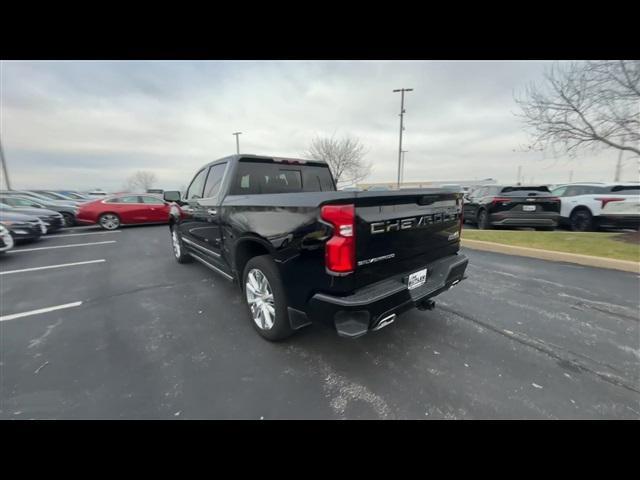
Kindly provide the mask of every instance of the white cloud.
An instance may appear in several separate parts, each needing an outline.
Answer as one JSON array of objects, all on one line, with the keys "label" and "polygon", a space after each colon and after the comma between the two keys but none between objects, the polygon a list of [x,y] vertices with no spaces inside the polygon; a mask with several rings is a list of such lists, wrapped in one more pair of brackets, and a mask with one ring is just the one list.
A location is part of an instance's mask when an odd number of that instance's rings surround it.
[{"label": "white cloud", "polygon": [[[396,178],[397,164],[399,95],[391,92],[394,88],[411,87],[415,90],[406,95],[406,127],[404,145],[407,152],[405,178],[420,180],[459,180],[490,177],[513,182],[519,164],[527,178],[542,182],[565,181],[573,168],[575,180],[611,180],[617,155],[615,151],[586,156],[574,161],[546,159],[542,154],[515,152],[527,139],[516,116],[512,93],[540,77],[545,62],[266,62],[221,62],[2,62],[0,76],[1,86],[0,129],[13,183],[18,187],[119,188],[130,173],[140,168],[156,171],[162,187],[175,188],[187,182],[200,164],[235,152],[234,130],[243,132],[240,138],[242,152],[299,157],[315,134],[351,134],[359,137],[369,148],[368,158],[375,166],[369,181],[390,181]],[[625,169],[631,180],[636,170],[632,164]]]}]

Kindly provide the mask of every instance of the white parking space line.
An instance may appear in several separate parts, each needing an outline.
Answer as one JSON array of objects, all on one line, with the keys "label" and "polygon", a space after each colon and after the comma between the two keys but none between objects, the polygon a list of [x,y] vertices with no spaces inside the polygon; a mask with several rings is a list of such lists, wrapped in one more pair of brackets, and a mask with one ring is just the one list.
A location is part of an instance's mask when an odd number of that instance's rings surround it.
[{"label": "white parking space line", "polygon": [[19,313],[8,315],[0,316],[0,321],[6,321],[28,316],[54,311],[62,309],[70,308],[75,307],[82,305],[82,300],[77,302],[69,303],[40,309]]},{"label": "white parking space line", "polygon": [[44,250],[66,248],[85,246],[98,245],[117,243],[114,239],[109,241],[106,241],[89,243],[85,243],[64,245],[56,246],[44,247],[21,249],[16,249],[8,251],[7,253],[16,253],[32,251]]},{"label": "white parking space line", "polygon": [[97,232],[81,233],[59,234],[47,235],[43,238],[66,237],[78,236],[95,235],[100,235],[117,233],[121,233],[123,231],[119,230],[118,230],[113,231]]},{"label": "white parking space line", "polygon": [[42,270],[59,268],[89,264],[102,263],[106,261],[105,259],[99,259],[88,261],[78,262],[38,267],[6,271],[0,272],[0,275],[4,275]]},{"label": "white parking space line", "polygon": [[63,227],[65,231],[81,231],[89,229],[100,229],[99,225],[95,224],[91,224],[87,225],[80,225],[69,227]]}]

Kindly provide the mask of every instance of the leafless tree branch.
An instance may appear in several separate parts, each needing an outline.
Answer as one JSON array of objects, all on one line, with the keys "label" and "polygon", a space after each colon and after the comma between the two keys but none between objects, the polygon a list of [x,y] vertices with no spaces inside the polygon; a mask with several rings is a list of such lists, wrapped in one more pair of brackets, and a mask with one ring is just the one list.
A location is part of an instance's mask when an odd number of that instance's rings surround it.
[{"label": "leafless tree branch", "polygon": [[556,153],[574,154],[581,149],[593,149],[612,148],[640,155],[640,61],[636,60],[573,62],[563,66],[553,65],[544,75],[545,81],[541,84],[529,84],[521,95],[514,99],[521,109],[520,116],[532,138],[532,149],[549,149]]},{"label": "leafless tree branch", "polygon": [[125,184],[125,188],[127,191],[136,192],[138,191],[145,192],[149,189],[152,188],[157,181],[157,177],[153,172],[147,171],[137,171],[132,175],[128,178]]},{"label": "leafless tree branch", "polygon": [[372,165],[364,160],[367,151],[364,145],[356,138],[349,136],[337,140],[334,135],[330,137],[317,137],[313,139],[304,155],[309,158],[322,160],[327,162],[336,182],[351,183],[355,183],[362,180],[371,174]]}]

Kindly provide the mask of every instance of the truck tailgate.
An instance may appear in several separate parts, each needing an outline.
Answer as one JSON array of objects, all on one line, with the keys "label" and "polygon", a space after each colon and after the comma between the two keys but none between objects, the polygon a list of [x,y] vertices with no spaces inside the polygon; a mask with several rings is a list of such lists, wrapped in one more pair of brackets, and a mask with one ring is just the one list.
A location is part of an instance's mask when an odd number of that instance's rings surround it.
[{"label": "truck tailgate", "polygon": [[355,200],[356,214],[356,267],[354,282],[356,288],[382,280],[392,275],[424,268],[427,263],[458,252],[462,209],[462,194],[438,189],[420,189],[389,192],[366,192],[358,193]]}]

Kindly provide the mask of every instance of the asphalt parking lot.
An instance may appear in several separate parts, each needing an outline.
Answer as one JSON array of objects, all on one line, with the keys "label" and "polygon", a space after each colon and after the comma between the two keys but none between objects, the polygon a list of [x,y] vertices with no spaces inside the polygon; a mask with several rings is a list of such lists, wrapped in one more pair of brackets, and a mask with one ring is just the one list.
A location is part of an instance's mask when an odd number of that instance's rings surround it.
[{"label": "asphalt parking lot", "polygon": [[22,245],[0,259],[0,419],[74,419],[78,418],[151,419],[558,419],[640,419],[640,277],[634,274],[469,250],[468,280],[438,298],[435,311],[410,311],[390,326],[356,340],[342,339],[326,326],[312,325],[283,343],[268,343],[255,333],[246,314],[238,288],[198,263],[179,265],[173,260],[167,226],[146,226],[107,232],[92,228],[70,229],[32,244]]}]

